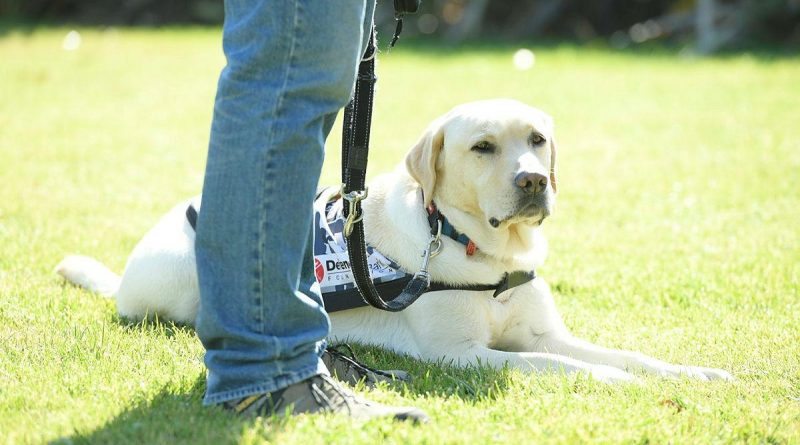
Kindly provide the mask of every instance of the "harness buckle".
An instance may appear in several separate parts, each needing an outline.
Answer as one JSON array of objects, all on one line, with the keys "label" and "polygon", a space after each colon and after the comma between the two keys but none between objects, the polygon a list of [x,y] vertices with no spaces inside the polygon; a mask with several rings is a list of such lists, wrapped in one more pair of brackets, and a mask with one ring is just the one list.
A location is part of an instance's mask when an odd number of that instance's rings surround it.
[{"label": "harness buckle", "polygon": [[368,186],[363,190],[354,190],[348,193],[344,193],[344,185],[343,183],[340,192],[342,198],[346,201],[348,208],[348,216],[345,222],[344,229],[344,233],[346,237],[350,236],[355,225],[355,224],[363,220],[363,213],[359,214],[357,212],[357,204],[368,197]]}]

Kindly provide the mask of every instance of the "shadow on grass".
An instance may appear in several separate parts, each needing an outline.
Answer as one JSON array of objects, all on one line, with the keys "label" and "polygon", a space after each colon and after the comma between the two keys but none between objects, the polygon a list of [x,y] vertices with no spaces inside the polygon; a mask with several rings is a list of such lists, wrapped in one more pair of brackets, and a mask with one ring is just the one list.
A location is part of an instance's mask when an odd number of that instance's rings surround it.
[{"label": "shadow on grass", "polygon": [[[201,407],[205,388],[205,376],[202,372],[195,380],[176,387],[172,385],[163,387],[158,394],[144,397],[104,424],[89,431],[77,431],[71,435],[54,440],[52,444],[138,443],[154,443],[191,444],[202,443],[225,444],[240,443],[244,435],[255,435],[261,440],[270,441],[285,428],[285,421],[278,419],[270,420],[238,417],[215,407]],[[441,364],[423,362],[407,356],[401,356],[373,346],[353,345],[357,357],[372,366],[395,369],[407,369],[413,376],[413,381],[407,384],[392,384],[381,388],[408,397],[456,398],[476,403],[482,400],[493,399],[508,390],[509,378],[506,371],[479,367],[468,369],[461,369]],[[172,325],[168,323],[141,322],[126,325],[134,334],[143,329],[152,334],[170,336],[192,331],[191,327]],[[369,399],[369,391],[360,392]]]},{"label": "shadow on grass", "polygon": [[[154,443],[189,444],[205,443],[216,444],[227,444],[240,443],[243,435],[255,433],[260,440],[269,441],[286,426],[282,419],[241,418],[214,407],[201,407],[205,384],[205,376],[199,376],[188,389],[165,388],[157,395],[135,404],[93,431],[79,431],[51,442],[53,444],[94,444],[98,443],[119,444],[129,443],[146,444]],[[408,369],[415,377],[410,384],[391,385],[385,389],[407,396],[411,395],[441,398],[456,398],[475,401],[493,398],[507,390],[508,377],[504,371],[485,369],[460,369],[417,361],[409,357],[400,356],[374,347],[354,345],[361,359],[372,359],[374,353],[376,365]]]},{"label": "shadow on grass", "polygon": [[387,389],[405,396],[431,396],[447,398],[454,397],[473,403],[485,400],[491,400],[505,393],[509,387],[510,378],[508,369],[496,369],[486,366],[477,366],[461,368],[445,362],[428,362],[404,355],[400,355],[376,346],[351,344],[356,355],[356,359],[370,367],[380,369],[397,369],[407,371],[411,378],[411,382],[390,384]]},{"label": "shadow on grass", "polygon": [[[104,425],[91,432],[78,432],[50,443],[57,444],[85,444],[106,443],[111,444],[134,443],[148,444],[165,443],[210,443],[217,444],[238,443],[244,431],[252,427],[257,419],[245,419],[234,416],[218,408],[201,408],[205,380],[203,376],[199,376],[190,389],[178,391],[166,389],[149,400],[138,403],[124,411]],[[272,427],[280,427],[280,423],[273,422]],[[270,431],[262,433],[269,437]]]},{"label": "shadow on grass", "polygon": [[[262,440],[268,440],[281,431],[285,424],[279,420],[245,419],[234,416],[218,408],[203,408],[202,403],[205,387],[205,373],[200,373],[195,380],[177,386],[168,384],[156,394],[144,395],[106,423],[91,430],[78,430],[51,443],[87,444],[92,443],[237,443],[246,435],[254,434]],[[376,369],[404,369],[413,377],[410,383],[392,383],[380,389],[411,399],[432,398],[448,400],[454,399],[473,404],[502,397],[510,390],[513,380],[509,370],[498,370],[485,366],[459,368],[443,362],[425,362],[409,356],[400,355],[376,346],[352,344],[356,359]],[[117,324],[131,336],[145,336],[166,341],[178,337],[195,337],[194,328],[153,317],[138,321],[122,318],[114,312],[109,321]],[[370,391],[358,391],[368,399]]]},{"label": "shadow on grass", "polygon": [[[474,366],[467,368],[461,368],[445,362],[427,362],[408,356],[397,354],[376,346],[351,343],[356,360],[372,368],[381,369],[397,369],[407,371],[413,380],[407,384],[393,384],[388,387],[399,392],[420,395],[432,395],[458,398],[469,401],[476,401],[492,398],[504,392],[508,388],[509,370],[500,370],[485,366]],[[140,321],[135,321],[115,316],[115,321],[132,333],[146,333],[150,335],[159,335],[169,338],[186,335],[195,335],[193,327],[168,321],[162,321],[156,316]]]}]

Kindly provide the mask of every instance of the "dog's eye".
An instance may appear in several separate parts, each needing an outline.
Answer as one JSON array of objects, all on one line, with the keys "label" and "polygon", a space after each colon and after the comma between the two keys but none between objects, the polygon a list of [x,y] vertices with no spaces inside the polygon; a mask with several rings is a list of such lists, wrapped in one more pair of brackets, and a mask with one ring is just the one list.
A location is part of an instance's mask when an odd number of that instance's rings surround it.
[{"label": "dog's eye", "polygon": [[470,150],[483,154],[495,153],[495,146],[487,141],[481,141],[473,146]]},{"label": "dog's eye", "polygon": [[530,137],[530,142],[534,147],[537,146],[541,145],[546,142],[546,138],[542,135],[538,133],[533,133]]}]

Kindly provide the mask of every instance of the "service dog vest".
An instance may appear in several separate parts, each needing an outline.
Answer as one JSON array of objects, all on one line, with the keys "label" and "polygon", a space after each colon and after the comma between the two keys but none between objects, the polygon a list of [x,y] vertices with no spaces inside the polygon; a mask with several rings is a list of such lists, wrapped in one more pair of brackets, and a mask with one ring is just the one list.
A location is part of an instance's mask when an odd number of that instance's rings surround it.
[{"label": "service dog vest", "polygon": [[[313,238],[314,266],[315,277],[319,285],[326,311],[331,312],[367,306],[356,286],[351,270],[347,246],[343,234],[345,219],[343,213],[343,201],[338,193],[338,189],[332,187],[319,190],[314,202],[314,234]],[[376,287],[380,292],[393,295],[397,295],[414,276],[404,272],[398,264],[372,247],[367,245],[368,260],[370,275]],[[197,207],[191,203],[186,211],[187,220],[193,229],[196,229],[198,214]]]},{"label": "service dog vest", "polygon": [[[345,222],[343,211],[343,201],[335,188],[327,188],[318,193],[314,203],[314,271],[328,312],[363,306],[367,305],[360,296],[351,270],[347,246],[343,233]],[[367,257],[370,276],[377,289],[398,293],[413,276],[407,273],[393,260],[367,244]]]}]

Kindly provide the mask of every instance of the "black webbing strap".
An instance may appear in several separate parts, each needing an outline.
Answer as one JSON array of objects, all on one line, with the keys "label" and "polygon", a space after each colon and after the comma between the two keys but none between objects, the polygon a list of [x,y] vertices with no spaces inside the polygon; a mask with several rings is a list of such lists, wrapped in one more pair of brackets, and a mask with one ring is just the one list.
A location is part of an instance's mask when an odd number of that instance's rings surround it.
[{"label": "black webbing strap", "polygon": [[495,298],[507,290],[525,284],[535,279],[536,275],[534,270],[529,271],[517,271],[506,273],[501,281],[497,286],[493,295]]},{"label": "black webbing strap", "polygon": [[374,285],[369,274],[361,208],[361,199],[352,199],[358,195],[366,198],[366,188],[365,183],[374,90],[376,79],[374,70],[376,50],[375,41],[375,30],[373,29],[369,44],[359,67],[353,100],[345,107],[342,143],[342,163],[343,197],[348,200],[344,208],[344,217],[352,221],[351,230],[345,234],[353,277],[364,301],[376,308],[394,312],[405,309],[425,292],[429,284],[429,276],[425,273],[416,273],[398,296],[384,300]]},{"label": "black webbing strap", "polygon": [[196,209],[193,204],[190,204],[187,208],[185,213],[188,221],[192,228],[192,229],[196,230],[197,219],[198,217],[198,213]]},{"label": "black webbing strap", "polygon": [[[498,284],[451,284],[432,281],[424,293],[449,290],[472,291],[494,291],[493,297],[496,298],[505,291],[533,280],[536,275],[532,272],[519,271],[506,274]],[[337,291],[332,294],[322,294],[325,310],[329,313],[361,307],[365,307],[365,302],[358,289],[353,288],[342,291]],[[376,283],[375,288],[382,295],[397,295],[401,293],[411,280],[411,278],[406,278],[380,283]]]}]

